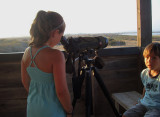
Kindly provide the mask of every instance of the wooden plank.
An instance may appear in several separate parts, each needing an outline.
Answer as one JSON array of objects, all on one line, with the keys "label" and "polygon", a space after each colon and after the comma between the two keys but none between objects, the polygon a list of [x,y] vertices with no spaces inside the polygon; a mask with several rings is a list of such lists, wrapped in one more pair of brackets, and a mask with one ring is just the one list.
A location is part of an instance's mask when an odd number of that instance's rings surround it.
[{"label": "wooden plank", "polygon": [[21,99],[26,99],[28,94],[26,90],[25,91],[24,87],[12,87],[8,88],[4,87],[6,88],[0,88],[0,100],[6,100]]},{"label": "wooden plank", "polygon": [[[8,73],[12,73],[12,75],[19,74],[20,74],[21,69],[21,65],[20,62],[15,62],[11,63],[6,63],[0,64],[0,74],[2,74],[1,77],[5,75],[8,76]],[[15,73],[14,74],[14,72],[15,72]],[[10,75],[9,74],[9,76],[10,76]]]},{"label": "wooden plank", "polygon": [[16,112],[0,112],[0,116],[3,117],[26,117],[26,110],[24,108],[24,110]]},{"label": "wooden plank", "polygon": [[137,47],[123,47],[119,48],[107,48],[98,50],[98,56],[102,57],[111,56],[116,56],[131,55],[136,55],[140,54],[139,48]]},{"label": "wooden plank", "polygon": [[[13,52],[11,53],[0,53],[0,63],[4,63],[13,62],[21,62],[22,57],[24,53],[25,52]],[[67,57],[68,56],[65,51],[61,51],[64,53],[65,57]]]},{"label": "wooden plank", "polygon": [[[138,85],[137,82],[136,78],[134,77],[126,78],[126,77],[122,79],[120,78],[114,79],[112,80],[106,76],[108,78],[103,79],[105,78],[102,79],[105,85],[110,93],[120,92],[124,92],[133,90],[137,90]],[[99,85],[95,79],[95,84],[94,84],[95,86],[93,87],[97,88],[95,90],[97,96],[98,96],[97,94],[101,92],[99,91],[100,89]]]},{"label": "wooden plank", "polygon": [[105,60],[104,58],[105,67],[104,65],[103,70],[113,70],[126,69],[130,69],[137,68],[138,64],[136,63],[138,62],[137,58],[126,58],[128,57],[120,58],[117,57],[113,58],[113,57],[109,60],[110,59]]},{"label": "wooden plank", "polygon": [[137,0],[137,39],[138,47],[144,47],[150,43],[152,42],[152,13],[151,0]]},{"label": "wooden plank", "polygon": [[112,94],[113,99],[118,103],[124,108],[127,110],[137,103],[138,99],[141,98],[141,94],[139,94],[139,93],[135,91],[133,91],[129,92],[117,93]]},{"label": "wooden plank", "polygon": [[14,62],[10,63],[11,62],[7,63],[1,63],[0,66],[0,82],[1,80],[0,85],[0,87],[4,86],[5,87],[8,85],[9,86],[13,85],[22,86],[21,79],[21,72],[20,74],[21,67],[20,62]]},{"label": "wooden plank", "polygon": [[1,57],[0,62],[1,63],[10,62],[14,62],[21,61],[22,55],[23,57],[23,52],[16,52],[12,53],[0,53],[0,59]]},{"label": "wooden plank", "polygon": [[137,69],[128,69],[126,70],[108,70],[110,71],[107,70],[99,71],[100,76],[104,79],[105,79],[115,82],[112,80],[116,80],[120,79],[124,80],[124,78],[128,78],[129,79],[134,78],[136,80],[139,78],[137,77],[141,75],[137,74]]},{"label": "wooden plank", "polygon": [[0,113],[9,112],[7,113],[12,112],[18,112],[21,111],[19,112],[26,110],[26,106],[27,102],[26,99],[20,99],[18,100],[0,100]]}]

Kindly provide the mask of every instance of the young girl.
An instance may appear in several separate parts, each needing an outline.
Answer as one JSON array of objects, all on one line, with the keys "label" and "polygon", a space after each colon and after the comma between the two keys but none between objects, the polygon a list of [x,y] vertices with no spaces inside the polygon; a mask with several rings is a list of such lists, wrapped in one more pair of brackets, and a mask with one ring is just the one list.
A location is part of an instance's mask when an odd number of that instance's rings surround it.
[{"label": "young girl", "polygon": [[160,44],[158,43],[152,43],[145,47],[143,54],[145,63],[145,64],[147,68],[142,71],[141,74],[141,79],[144,86],[143,93],[143,98],[139,100],[139,103],[134,106],[130,109],[126,111],[123,115],[123,117],[160,117]]},{"label": "young girl", "polygon": [[71,100],[68,88],[67,86],[65,68],[65,61],[63,53],[61,51],[51,48],[54,46],[59,43],[61,38],[63,35],[65,28],[65,24],[63,19],[61,15],[55,12],[51,12],[39,11],[31,26],[30,32],[31,38],[30,46],[25,50],[21,63],[21,68],[22,82],[25,88],[28,92],[27,103],[27,117],[71,117],[72,115],[72,109]]}]

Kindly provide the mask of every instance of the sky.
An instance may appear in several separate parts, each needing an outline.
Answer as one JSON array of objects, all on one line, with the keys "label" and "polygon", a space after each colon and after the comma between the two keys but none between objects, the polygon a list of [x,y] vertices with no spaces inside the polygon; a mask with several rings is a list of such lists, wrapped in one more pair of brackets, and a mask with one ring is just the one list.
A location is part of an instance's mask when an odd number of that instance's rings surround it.
[{"label": "sky", "polygon": [[[137,11],[136,0],[0,0],[0,38],[5,37],[12,37],[29,36],[29,33],[30,27],[36,15],[39,10],[51,11],[55,11],[61,14],[63,17],[66,23],[66,27],[65,34],[91,33],[103,33],[126,32],[130,32],[134,31],[134,33],[137,29]],[[155,31],[160,31],[160,16],[158,12],[160,11],[160,0],[152,0],[152,30]]]}]

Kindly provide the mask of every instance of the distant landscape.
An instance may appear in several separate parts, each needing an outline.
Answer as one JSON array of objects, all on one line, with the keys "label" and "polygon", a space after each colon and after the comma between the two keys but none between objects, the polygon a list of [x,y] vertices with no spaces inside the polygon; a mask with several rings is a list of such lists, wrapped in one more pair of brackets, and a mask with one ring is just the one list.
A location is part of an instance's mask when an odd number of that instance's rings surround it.
[{"label": "distant landscape", "polygon": [[[137,36],[135,35],[130,35],[126,33],[103,33],[101,34],[78,34],[72,35],[74,34],[70,34],[64,35],[67,37],[65,38],[72,37],[91,37],[102,36],[107,38],[109,42],[108,46],[107,47],[107,48],[120,47],[136,47],[137,45]],[[4,53],[19,52],[24,52],[24,50],[28,47],[28,43],[30,39],[30,37],[15,37],[13,38],[0,38],[0,53]],[[160,42],[160,35],[153,35],[152,38],[153,42]],[[58,44],[55,48],[62,50],[63,50],[63,46],[60,44]]]}]

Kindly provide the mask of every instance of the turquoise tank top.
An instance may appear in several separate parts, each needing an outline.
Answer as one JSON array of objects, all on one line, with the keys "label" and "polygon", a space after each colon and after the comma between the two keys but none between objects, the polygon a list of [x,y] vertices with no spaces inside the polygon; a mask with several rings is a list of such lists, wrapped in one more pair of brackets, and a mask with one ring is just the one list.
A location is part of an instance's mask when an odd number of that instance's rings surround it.
[{"label": "turquoise tank top", "polygon": [[[31,81],[30,80],[29,93],[27,99],[27,117],[66,117],[66,114],[57,96],[55,88],[54,79],[53,74],[52,73],[48,73],[44,72],[39,69],[38,68],[35,63],[34,60],[37,54],[43,49],[50,46],[43,46],[38,50],[34,56],[32,56],[32,47],[30,47],[31,62],[29,66],[27,67],[27,71],[30,77]],[[33,64],[34,64],[34,67],[30,66]]]}]

